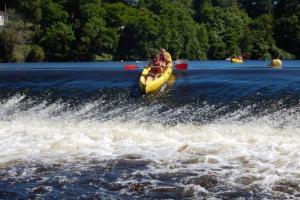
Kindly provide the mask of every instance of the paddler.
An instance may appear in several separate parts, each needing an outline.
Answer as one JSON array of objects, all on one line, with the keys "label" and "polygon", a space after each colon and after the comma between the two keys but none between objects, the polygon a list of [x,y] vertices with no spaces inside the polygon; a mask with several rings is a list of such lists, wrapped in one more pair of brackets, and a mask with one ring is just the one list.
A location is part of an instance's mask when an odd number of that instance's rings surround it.
[{"label": "paddler", "polygon": [[169,53],[163,48],[161,48],[160,51],[160,60],[163,64],[164,62],[164,65],[162,65],[163,69],[165,70],[167,66],[171,66],[172,64],[172,58],[170,54],[171,53]]},{"label": "paddler", "polygon": [[163,71],[162,66],[166,64],[160,60],[160,56],[161,55],[157,54],[156,55],[152,57],[151,61],[149,62],[148,67],[150,67],[151,68],[148,74],[147,73],[146,81],[147,83],[147,81],[156,79],[161,72]]}]

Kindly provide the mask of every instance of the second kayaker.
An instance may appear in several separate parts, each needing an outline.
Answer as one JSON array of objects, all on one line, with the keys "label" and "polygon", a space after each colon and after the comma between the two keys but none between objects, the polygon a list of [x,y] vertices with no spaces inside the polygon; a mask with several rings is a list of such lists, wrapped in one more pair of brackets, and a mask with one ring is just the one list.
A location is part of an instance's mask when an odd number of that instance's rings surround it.
[{"label": "second kayaker", "polygon": [[172,58],[170,54],[171,53],[169,53],[163,48],[161,48],[160,51],[160,60],[164,62],[165,65],[162,66],[165,71],[166,67],[171,66],[172,66]]}]

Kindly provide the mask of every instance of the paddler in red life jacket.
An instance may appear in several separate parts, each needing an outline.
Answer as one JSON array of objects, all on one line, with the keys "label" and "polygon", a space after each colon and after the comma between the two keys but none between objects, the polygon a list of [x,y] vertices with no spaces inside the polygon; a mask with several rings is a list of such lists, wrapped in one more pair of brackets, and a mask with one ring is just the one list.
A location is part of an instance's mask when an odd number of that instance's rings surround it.
[{"label": "paddler in red life jacket", "polygon": [[161,48],[160,51],[160,59],[163,64],[162,66],[164,70],[169,66],[172,66],[172,58],[170,54],[171,53],[168,53],[165,49]]},{"label": "paddler in red life jacket", "polygon": [[163,70],[161,66],[162,66],[163,63],[162,63],[160,59],[160,55],[158,54],[154,56],[153,56],[151,61],[149,62],[148,67],[150,67],[151,68],[146,78],[146,81],[150,80],[154,80],[155,79],[161,74]]}]

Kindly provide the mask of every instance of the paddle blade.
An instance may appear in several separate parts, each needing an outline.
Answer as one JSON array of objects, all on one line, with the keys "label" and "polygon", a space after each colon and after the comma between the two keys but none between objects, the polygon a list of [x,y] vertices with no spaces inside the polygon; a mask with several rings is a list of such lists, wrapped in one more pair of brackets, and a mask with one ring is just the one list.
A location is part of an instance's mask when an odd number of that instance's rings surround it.
[{"label": "paddle blade", "polygon": [[176,63],[175,68],[178,70],[187,70],[188,64],[187,65],[187,60],[181,59],[174,62]]},{"label": "paddle blade", "polygon": [[131,64],[129,65],[124,66],[124,69],[127,70],[133,70],[138,68],[138,66]]}]

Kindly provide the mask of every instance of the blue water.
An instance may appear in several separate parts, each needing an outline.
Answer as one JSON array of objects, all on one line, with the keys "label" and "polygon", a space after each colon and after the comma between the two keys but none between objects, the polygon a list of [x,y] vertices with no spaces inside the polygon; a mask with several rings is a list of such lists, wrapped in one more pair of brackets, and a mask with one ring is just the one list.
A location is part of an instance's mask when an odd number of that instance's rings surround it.
[{"label": "blue water", "polygon": [[[146,96],[141,93],[138,83],[138,79],[145,61],[132,62],[43,63],[26,63],[22,64],[8,63],[0,63],[0,199],[111,199],[166,199],[194,199],[209,198],[232,199],[273,199],[300,198],[300,88],[300,61],[283,61],[283,67],[279,69],[268,67],[269,61],[247,61],[242,64],[233,64],[227,61],[189,61],[187,71],[175,70],[172,78],[161,90],[154,94]],[[123,70],[126,64],[136,64],[139,68],[135,70]]]}]

